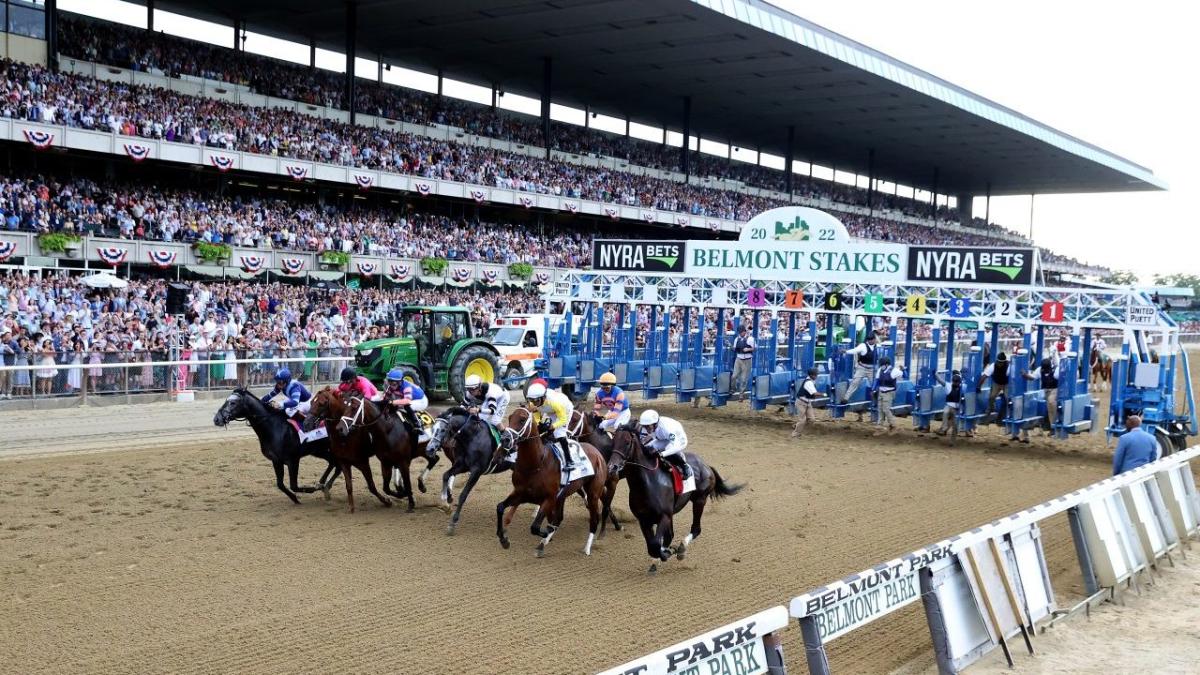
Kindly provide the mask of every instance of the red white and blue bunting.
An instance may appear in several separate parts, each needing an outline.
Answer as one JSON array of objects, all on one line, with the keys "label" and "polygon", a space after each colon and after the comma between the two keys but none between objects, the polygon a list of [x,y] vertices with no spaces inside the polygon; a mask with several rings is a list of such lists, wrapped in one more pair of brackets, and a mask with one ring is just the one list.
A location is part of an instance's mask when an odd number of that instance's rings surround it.
[{"label": "red white and blue bunting", "polygon": [[564,209],[565,210],[572,214],[577,213],[580,207],[578,202],[563,201],[561,203]]},{"label": "red white and blue bunting", "polygon": [[550,279],[550,274],[546,272],[540,271],[533,274],[533,279],[536,284],[541,285],[548,283]]},{"label": "red white and blue bunting", "polygon": [[534,197],[526,196],[521,196],[518,198],[518,202],[527,209],[531,208],[535,201]]},{"label": "red white and blue bunting", "polygon": [[151,150],[150,146],[143,145],[135,143],[125,143],[123,146],[126,153],[134,162],[141,162],[150,156]]},{"label": "red white and blue bunting", "polygon": [[305,264],[304,258],[280,258],[280,265],[283,273],[290,275],[297,275],[303,271]]},{"label": "red white and blue bunting", "polygon": [[9,258],[16,252],[17,246],[16,242],[0,242],[0,262],[6,261]]},{"label": "red white and blue bunting", "polygon": [[708,226],[711,230],[715,232],[720,231],[721,227],[720,222],[715,220],[713,221],[708,221]]},{"label": "red white and blue bunting", "polygon": [[615,207],[604,207],[604,214],[614,220],[617,220],[619,215],[619,209]]},{"label": "red white and blue bunting", "polygon": [[299,181],[305,179],[308,175],[309,171],[308,167],[301,165],[285,165],[285,169],[288,175],[293,179]]},{"label": "red white and blue bunting", "polygon": [[23,132],[26,140],[40,150],[46,149],[53,145],[55,134],[39,130],[25,129]]},{"label": "red white and blue bunting", "polygon": [[234,158],[221,155],[210,155],[210,163],[221,172],[226,172],[233,168],[235,164]]},{"label": "red white and blue bunting", "polygon": [[174,264],[177,258],[177,252],[165,249],[161,250],[150,249],[147,253],[150,262],[156,266],[163,269],[168,268]]},{"label": "red white and blue bunting", "polygon": [[409,264],[391,264],[392,279],[394,282],[401,283],[405,282],[411,279],[412,270]]},{"label": "red white and blue bunting", "polygon": [[690,219],[686,216],[675,216],[675,223],[677,226],[684,227],[688,226],[690,223]]},{"label": "red white and blue bunting", "polygon": [[368,174],[354,174],[353,176],[356,183],[361,190],[366,190],[374,185],[374,177]]},{"label": "red white and blue bunting", "polygon": [[470,280],[472,276],[471,268],[467,267],[455,267],[452,271],[452,280],[459,283],[464,283]]},{"label": "red white and blue bunting", "polygon": [[475,202],[481,204],[485,202],[487,198],[487,195],[485,191],[480,189],[474,189],[470,191],[470,195]]},{"label": "red white and blue bunting", "polygon": [[433,190],[433,185],[429,183],[420,181],[414,181],[413,185],[416,188],[417,192],[423,196],[428,196]]},{"label": "red white and blue bunting", "polygon": [[256,274],[262,271],[266,264],[266,257],[257,255],[241,255],[240,258],[242,264],[242,268],[246,273]]},{"label": "red white and blue bunting", "polygon": [[111,246],[107,247],[98,247],[97,250],[100,259],[107,264],[116,267],[125,261],[128,254],[128,249],[121,247],[116,247]]},{"label": "red white and blue bunting", "polygon": [[493,269],[485,269],[483,272],[484,281],[490,284],[494,284],[498,279],[498,272]]},{"label": "red white and blue bunting", "polygon": [[642,217],[647,223],[651,223],[655,222],[656,218],[656,214],[652,211],[642,211]]},{"label": "red white and blue bunting", "polygon": [[367,277],[371,277],[379,271],[379,264],[372,262],[358,262],[356,264],[359,274]]}]

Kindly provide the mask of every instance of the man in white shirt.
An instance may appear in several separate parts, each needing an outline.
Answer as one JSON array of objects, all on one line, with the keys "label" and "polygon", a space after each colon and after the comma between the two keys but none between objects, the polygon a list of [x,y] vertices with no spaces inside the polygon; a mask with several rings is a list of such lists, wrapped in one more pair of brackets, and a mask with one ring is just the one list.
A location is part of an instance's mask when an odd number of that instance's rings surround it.
[{"label": "man in white shirt", "polygon": [[797,420],[791,434],[791,438],[797,438],[801,436],[806,425],[816,420],[812,401],[820,396],[816,386],[816,382],[819,370],[814,367],[807,370],[805,379],[800,382],[797,388],[796,399]]},{"label": "man in white shirt", "polygon": [[749,327],[744,324],[739,327],[738,335],[735,339],[733,348],[734,354],[734,363],[732,377],[732,388],[731,395],[736,396],[740,399],[744,399],[747,385],[749,380],[755,347],[755,340],[749,333]]},{"label": "man in white shirt", "polygon": [[903,369],[896,365],[893,365],[890,358],[885,356],[879,359],[880,366],[877,373],[876,386],[878,394],[877,401],[877,408],[879,413],[878,422],[880,429],[876,431],[875,436],[886,432],[892,434],[896,432],[896,419],[892,411],[893,404],[898,383],[904,376]]},{"label": "man in white shirt", "polygon": [[845,352],[855,357],[855,366],[853,375],[844,397],[840,402],[843,406],[853,397],[859,387],[873,378],[876,364],[876,352],[877,338],[874,333],[868,333],[864,342]]}]

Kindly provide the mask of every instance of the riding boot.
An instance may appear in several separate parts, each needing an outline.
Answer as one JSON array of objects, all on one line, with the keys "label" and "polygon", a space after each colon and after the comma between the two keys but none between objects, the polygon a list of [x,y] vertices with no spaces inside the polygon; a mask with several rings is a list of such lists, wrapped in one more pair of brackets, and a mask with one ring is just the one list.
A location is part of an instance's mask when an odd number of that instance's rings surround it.
[{"label": "riding boot", "polygon": [[683,453],[679,453],[670,455],[665,458],[680,471],[684,481],[692,477],[692,470]]},{"label": "riding boot", "polygon": [[565,438],[561,438],[557,441],[563,455],[563,462],[562,469],[565,473],[571,471],[574,467],[570,452],[568,439]]}]

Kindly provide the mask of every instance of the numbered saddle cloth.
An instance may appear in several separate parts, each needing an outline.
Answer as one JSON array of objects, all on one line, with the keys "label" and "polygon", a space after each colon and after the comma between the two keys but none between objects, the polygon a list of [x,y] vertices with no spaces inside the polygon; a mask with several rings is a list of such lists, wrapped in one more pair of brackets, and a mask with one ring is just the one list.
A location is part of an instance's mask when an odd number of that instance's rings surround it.
[{"label": "numbered saddle cloth", "polygon": [[296,431],[302,444],[328,438],[328,431],[323,420],[311,431],[305,431],[302,424],[293,418],[289,418],[288,421]]},{"label": "numbered saddle cloth", "polygon": [[[568,443],[571,454],[573,465],[572,470],[568,472],[564,471],[561,479],[561,483],[566,483],[588,477],[594,475],[594,469],[590,461],[579,443],[571,439]],[[559,447],[555,444],[556,449]]]},{"label": "numbered saddle cloth", "polygon": [[668,464],[667,468],[672,477],[674,489],[677,496],[683,495],[695,490],[695,476],[693,475],[684,480],[681,470],[673,465]]}]

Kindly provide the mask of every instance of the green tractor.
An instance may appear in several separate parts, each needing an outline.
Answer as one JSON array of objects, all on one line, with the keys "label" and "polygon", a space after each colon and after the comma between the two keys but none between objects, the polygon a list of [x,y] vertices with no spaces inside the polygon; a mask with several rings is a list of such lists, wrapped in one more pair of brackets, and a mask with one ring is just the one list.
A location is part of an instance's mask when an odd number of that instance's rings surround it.
[{"label": "green tractor", "polygon": [[469,375],[478,375],[486,382],[496,382],[499,370],[497,350],[486,340],[473,334],[470,311],[462,307],[409,306],[401,309],[397,327],[402,337],[382,338],[361,343],[356,346],[356,366],[361,374],[377,384],[382,383],[390,369],[398,368],[404,372],[404,377],[421,386],[432,400],[454,399],[460,401],[464,399],[464,382]]}]

